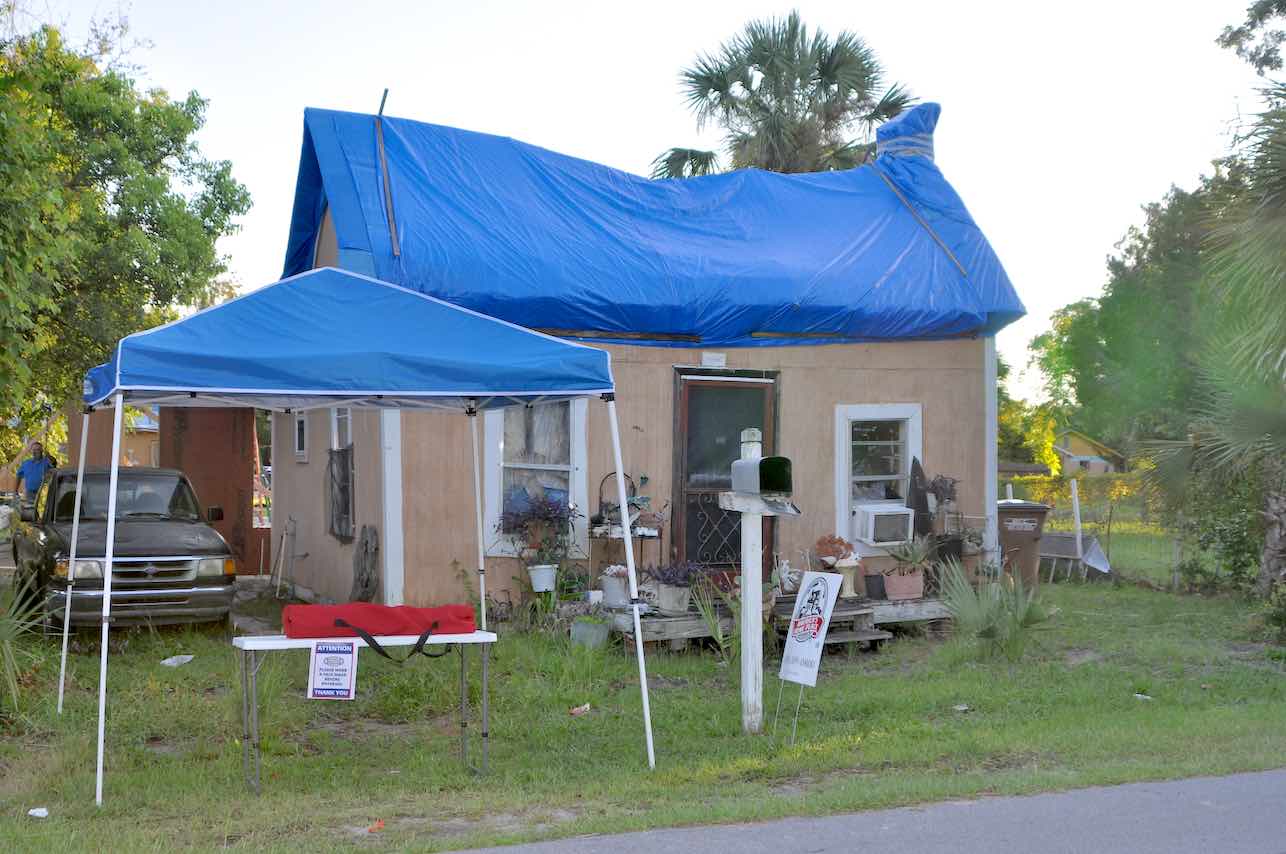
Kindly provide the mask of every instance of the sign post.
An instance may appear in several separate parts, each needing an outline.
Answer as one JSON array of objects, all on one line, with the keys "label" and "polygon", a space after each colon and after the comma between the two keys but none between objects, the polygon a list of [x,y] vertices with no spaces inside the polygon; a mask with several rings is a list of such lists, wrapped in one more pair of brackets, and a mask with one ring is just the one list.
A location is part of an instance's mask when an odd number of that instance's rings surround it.
[{"label": "sign post", "polygon": [[779,675],[781,682],[777,711],[779,717],[782,691],[787,680],[801,685],[796,708],[791,740],[793,745],[804,686],[814,687],[823,652],[830,619],[843,582],[843,575],[808,571],[803,576],[788,628]]},{"label": "sign post", "polygon": [[755,427],[741,431],[741,459],[732,463],[732,491],[719,493],[719,505],[721,509],[740,513],[741,561],[741,613],[740,624],[741,646],[741,687],[743,732],[759,733],[763,726],[762,687],[762,639],[763,627],[762,604],[763,570],[762,522],[764,516],[799,515],[799,509],[789,500],[792,492],[790,461],[783,457],[762,457],[762,432]]}]

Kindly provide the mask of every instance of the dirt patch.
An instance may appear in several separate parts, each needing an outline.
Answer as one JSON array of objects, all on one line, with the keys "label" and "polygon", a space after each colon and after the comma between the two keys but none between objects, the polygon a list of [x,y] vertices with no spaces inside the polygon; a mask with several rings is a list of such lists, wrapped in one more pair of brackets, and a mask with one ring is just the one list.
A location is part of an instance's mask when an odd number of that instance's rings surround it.
[{"label": "dirt patch", "polygon": [[342,825],[341,830],[356,841],[379,844],[387,833],[402,830],[433,835],[437,837],[457,838],[479,832],[514,834],[534,832],[539,833],[578,819],[582,813],[578,811],[563,809],[520,813],[495,813],[476,818],[455,817],[443,819],[412,815],[400,815],[385,820],[383,829],[375,832],[370,831],[371,825]]},{"label": "dirt patch", "polygon": [[869,775],[875,772],[865,769],[854,768],[835,770],[821,774],[803,774],[781,780],[769,788],[774,795],[786,797],[797,797],[806,795],[849,778]]},{"label": "dirt patch", "polygon": [[345,740],[358,740],[376,738],[386,738],[407,739],[415,733],[420,724],[412,723],[393,723],[363,718],[356,718],[313,723],[307,732],[323,731]]},{"label": "dirt patch", "polygon": [[1255,642],[1239,642],[1228,644],[1228,650],[1232,655],[1241,658],[1257,658],[1262,656],[1268,648],[1268,644]]},{"label": "dirt patch", "polygon": [[144,749],[149,753],[162,756],[181,756],[189,752],[190,745],[178,740],[168,739],[161,736],[150,736],[144,740]]},{"label": "dirt patch", "polygon": [[1064,660],[1067,665],[1071,667],[1097,662],[1103,660],[1103,654],[1095,650],[1086,648],[1074,648],[1066,651],[1064,655]]}]

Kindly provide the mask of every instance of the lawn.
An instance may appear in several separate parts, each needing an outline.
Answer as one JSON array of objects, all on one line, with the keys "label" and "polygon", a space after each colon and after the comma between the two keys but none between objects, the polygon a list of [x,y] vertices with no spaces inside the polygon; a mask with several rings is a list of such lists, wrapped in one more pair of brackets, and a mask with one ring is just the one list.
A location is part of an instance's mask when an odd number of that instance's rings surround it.
[{"label": "lawn", "polygon": [[[708,653],[651,656],[658,767],[646,770],[632,659],[617,650],[590,652],[544,636],[506,635],[495,651],[492,774],[482,779],[461,769],[452,714],[458,670],[454,657],[397,666],[363,656],[357,702],[305,702],[306,656],[301,652],[270,658],[260,677],[266,742],[263,796],[254,798],[242,786],[238,686],[231,649],[217,633],[186,630],[133,633],[112,662],[106,806],[93,807],[96,650],[92,638],[77,645],[66,715],[54,715],[58,655],[53,642],[31,642],[38,664],[26,680],[24,713],[0,739],[0,850],[164,850],[228,846],[248,850],[377,848],[431,850],[572,834],[864,809],[935,800],[1286,766],[1286,656],[1248,634],[1248,605],[1232,599],[1185,597],[1135,588],[1072,584],[1046,590],[1046,600],[1060,610],[1020,664],[971,662],[957,646],[922,637],[899,637],[878,654],[828,656],[816,690],[806,690],[796,746],[740,734],[736,674]],[[161,667],[158,660],[180,652],[197,657],[179,670]],[[771,713],[778,683],[770,675],[764,693]],[[46,821],[25,816],[34,805],[50,808]],[[589,702],[590,713],[572,718],[568,708]]]}]

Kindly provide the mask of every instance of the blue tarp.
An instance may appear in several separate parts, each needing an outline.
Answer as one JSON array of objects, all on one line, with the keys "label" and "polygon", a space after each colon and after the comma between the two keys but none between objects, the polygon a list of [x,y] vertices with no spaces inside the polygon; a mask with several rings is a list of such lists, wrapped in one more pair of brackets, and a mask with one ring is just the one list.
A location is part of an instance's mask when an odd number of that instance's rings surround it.
[{"label": "blue tarp", "polygon": [[940,112],[937,105],[923,103],[878,129],[879,155],[873,163],[848,171],[788,175],[748,170],[694,179],[655,181],[506,138],[389,117],[382,119],[387,176],[400,252],[393,252],[374,116],[308,108],[284,274],[293,275],[313,265],[324,211],[332,213],[339,264],[513,322],[575,338],[682,346],[751,346],[948,337],[997,331],[1025,311],[987,240],[932,160],[932,134]]},{"label": "blue tarp", "polygon": [[191,406],[234,405],[277,409],[335,405],[481,409],[610,392],[614,388],[606,351],[564,341],[466,310],[406,289],[349,272],[325,268],[288,278],[187,318],[121,339],[111,362],[91,369],[85,377],[85,403],[96,405],[121,390],[129,401]]}]

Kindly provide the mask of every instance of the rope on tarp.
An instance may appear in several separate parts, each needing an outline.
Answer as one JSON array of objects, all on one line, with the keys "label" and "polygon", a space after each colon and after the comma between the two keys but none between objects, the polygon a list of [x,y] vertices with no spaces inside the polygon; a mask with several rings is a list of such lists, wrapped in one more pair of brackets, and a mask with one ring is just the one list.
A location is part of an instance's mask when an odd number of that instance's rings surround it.
[{"label": "rope on tarp", "polygon": [[920,213],[910,202],[896,185],[875,163],[871,164],[873,169],[929,235],[939,246],[953,263],[965,279],[969,281],[969,275],[957,257]]}]

